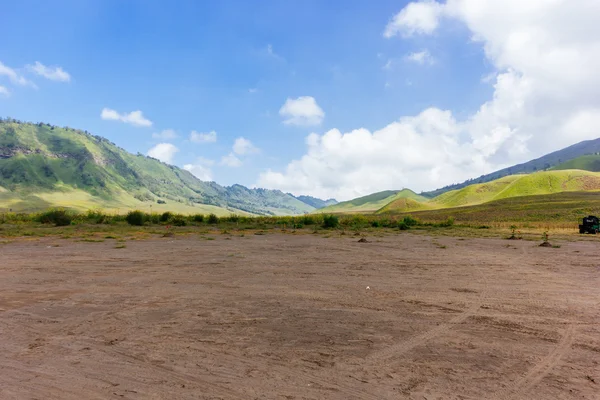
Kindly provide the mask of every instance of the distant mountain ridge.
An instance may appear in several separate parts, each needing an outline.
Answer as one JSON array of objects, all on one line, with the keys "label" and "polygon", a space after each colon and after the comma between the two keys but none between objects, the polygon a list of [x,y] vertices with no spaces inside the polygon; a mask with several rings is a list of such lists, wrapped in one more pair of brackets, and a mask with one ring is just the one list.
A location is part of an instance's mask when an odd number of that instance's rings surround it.
[{"label": "distant mountain ridge", "polygon": [[317,209],[319,209],[332,205],[338,204],[337,200],[336,200],[332,198],[325,200],[324,200],[310,196],[305,195],[302,195],[298,196],[293,196],[297,199]]},{"label": "distant mountain ridge", "polygon": [[0,119],[0,208],[28,211],[33,211],[54,206],[62,206],[80,209],[92,208],[127,209],[137,208],[186,212],[214,212],[218,214],[243,213],[266,215],[297,215],[314,211],[320,199],[313,199],[307,202],[278,190],[258,189],[249,189],[241,185],[224,187],[214,182],[203,182],[187,171],[140,154],[133,155],[104,138],[84,131],[41,123],[25,123],[11,119]]},{"label": "distant mountain ridge", "polygon": [[436,190],[421,193],[424,197],[432,198],[449,191],[463,188],[469,185],[488,182],[507,176],[517,174],[530,173],[549,169],[567,161],[586,155],[592,155],[600,152],[600,138],[596,139],[583,141],[527,162],[496,171],[492,173],[468,180],[458,184],[449,185]]}]

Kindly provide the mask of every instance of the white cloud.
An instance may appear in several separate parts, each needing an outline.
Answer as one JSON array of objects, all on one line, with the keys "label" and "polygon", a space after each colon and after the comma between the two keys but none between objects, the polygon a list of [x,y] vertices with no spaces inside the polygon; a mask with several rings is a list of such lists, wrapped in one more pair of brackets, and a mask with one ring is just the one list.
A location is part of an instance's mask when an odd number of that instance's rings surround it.
[{"label": "white cloud", "polygon": [[0,86],[0,95],[3,95],[8,97],[9,95],[10,97],[10,92],[6,87],[2,86]]},{"label": "white cloud", "polygon": [[266,52],[268,56],[278,61],[285,61],[285,58],[275,52],[273,48],[272,44],[268,44],[266,48]]},{"label": "white cloud", "polygon": [[148,150],[147,155],[169,164],[171,164],[174,156],[180,150],[176,146],[170,143],[160,143]]},{"label": "white cloud", "polygon": [[422,65],[433,65],[435,62],[435,60],[429,52],[428,50],[422,50],[424,51],[409,53],[405,58],[407,61],[416,63]]},{"label": "white cloud", "polygon": [[325,112],[319,106],[314,98],[310,96],[301,96],[296,99],[288,98],[278,113],[285,119],[283,124],[298,125],[320,125],[325,116]]},{"label": "white cloud", "polygon": [[195,143],[213,143],[217,141],[217,132],[213,131],[206,133],[201,133],[194,131],[193,130],[190,134],[190,141],[194,142]]},{"label": "white cloud", "polygon": [[258,91],[258,89],[256,88],[252,88],[248,89],[248,92],[251,94],[257,93]]},{"label": "white cloud", "polygon": [[221,158],[220,165],[222,165],[230,167],[238,167],[242,166],[242,161],[233,153],[229,153],[228,155]]},{"label": "white cloud", "polygon": [[393,65],[393,63],[391,59],[389,59],[386,63],[382,68],[382,69],[387,70],[391,70]]},{"label": "white cloud", "polygon": [[533,0],[525,2],[521,0],[449,0],[444,4],[428,1],[408,4],[386,28],[386,36],[434,33],[442,18],[459,21],[470,30],[473,42],[481,44],[487,61],[498,73],[489,78],[494,90],[492,97],[467,117],[457,120],[450,111],[430,108],[414,116],[403,117],[374,132],[361,129],[344,133],[334,130],[321,134],[311,134],[307,139],[307,152],[303,157],[290,163],[284,171],[267,171],[258,178],[257,186],[280,189],[292,192],[344,199],[386,189],[398,189],[404,186],[419,190],[430,190],[532,159],[582,140],[599,137],[600,112],[600,35],[592,34],[600,24],[600,2],[589,0]]},{"label": "white cloud", "polygon": [[252,144],[251,141],[242,137],[238,137],[234,142],[233,148],[232,148],[234,153],[239,155],[243,155],[247,154],[256,153],[260,150]]},{"label": "white cloud", "polygon": [[157,133],[153,133],[152,136],[153,139],[166,140],[171,140],[179,137],[178,136],[177,133],[172,129],[167,129]]},{"label": "white cloud", "polygon": [[104,120],[114,120],[119,121],[130,124],[134,126],[143,127],[150,127],[153,123],[149,120],[144,117],[142,111],[137,110],[129,113],[125,113],[121,114],[114,110],[108,108],[104,108],[101,113],[101,118]]},{"label": "white cloud", "polygon": [[497,72],[492,72],[490,73],[485,75],[481,77],[481,83],[488,84],[494,82],[495,82],[497,76]]},{"label": "white cloud", "polygon": [[185,164],[182,168],[190,172],[199,179],[203,181],[213,181],[212,172],[209,168],[199,162],[198,164]]},{"label": "white cloud", "polygon": [[406,7],[393,17],[386,27],[384,33],[384,37],[389,38],[400,34],[406,37],[419,33],[424,33],[428,34],[433,33],[438,26],[440,17],[443,11],[443,5],[431,0],[425,0],[425,1],[409,3]]},{"label": "white cloud", "polygon": [[28,80],[14,69],[7,66],[0,62],[0,76],[4,76],[8,77],[11,82],[18,85],[36,87],[34,83]]},{"label": "white cloud", "polygon": [[70,74],[65,71],[60,67],[48,67],[36,61],[34,65],[27,65],[27,69],[36,74],[44,77],[51,80],[56,81],[65,82],[69,82],[71,78]]}]

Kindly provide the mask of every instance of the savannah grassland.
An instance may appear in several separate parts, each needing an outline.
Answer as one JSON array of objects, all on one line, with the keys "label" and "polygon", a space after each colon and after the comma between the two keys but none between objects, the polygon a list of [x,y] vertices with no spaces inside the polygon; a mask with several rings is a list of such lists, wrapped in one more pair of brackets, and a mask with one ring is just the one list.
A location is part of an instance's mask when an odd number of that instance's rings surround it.
[{"label": "savannah grassland", "polygon": [[[260,217],[160,214],[139,214],[141,225],[129,225],[126,216],[96,212],[69,214],[66,226],[56,226],[48,218],[62,213],[0,214],[0,399],[42,398],[47,399],[390,399],[598,399],[600,377],[600,284],[596,236],[576,233],[580,216],[597,213],[600,205],[593,192],[539,197],[537,206],[528,198],[506,199],[507,203],[389,215],[311,215],[296,217]],[[543,231],[548,231],[553,247],[539,247]],[[523,240],[507,240],[512,227]]]}]

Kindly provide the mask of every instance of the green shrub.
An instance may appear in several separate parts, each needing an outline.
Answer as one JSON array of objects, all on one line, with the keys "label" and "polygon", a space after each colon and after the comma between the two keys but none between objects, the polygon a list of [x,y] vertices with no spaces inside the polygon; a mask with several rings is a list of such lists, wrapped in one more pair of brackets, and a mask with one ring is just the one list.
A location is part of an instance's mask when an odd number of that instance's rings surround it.
[{"label": "green shrub", "polygon": [[408,230],[410,229],[410,225],[409,225],[403,220],[397,224],[399,230]]},{"label": "green shrub", "polygon": [[173,214],[172,213],[167,211],[167,212],[162,213],[160,216],[160,222],[168,222],[173,218]]},{"label": "green shrub", "polygon": [[308,226],[313,225],[315,224],[315,220],[312,216],[306,215],[302,217],[302,224]]},{"label": "green shrub", "polygon": [[99,210],[88,210],[84,217],[85,220],[89,222],[97,224],[101,224],[107,222],[108,218],[108,216],[101,211]]},{"label": "green shrub", "polygon": [[371,222],[371,226],[375,228],[381,227],[381,225],[380,221],[376,220],[375,220]]},{"label": "green shrub", "polygon": [[203,222],[204,218],[204,215],[202,214],[196,214],[192,216],[192,220],[195,222],[199,223]]},{"label": "green shrub", "polygon": [[161,222],[161,218],[162,214],[154,213],[150,213],[152,214],[145,214],[145,222],[148,222],[152,224],[158,224]]},{"label": "green shrub", "polygon": [[157,204],[166,204],[166,201],[159,199],[157,200]]},{"label": "green shrub", "polygon": [[333,228],[335,228],[339,226],[339,219],[337,216],[333,215],[325,215],[323,218],[323,227],[328,229]]},{"label": "green shrub", "polygon": [[39,222],[46,224],[53,224],[56,226],[67,226],[71,224],[73,220],[73,215],[64,210],[51,210],[39,214],[38,218]]},{"label": "green shrub", "polygon": [[141,211],[137,210],[133,211],[128,212],[125,218],[126,222],[130,225],[137,226],[142,226],[146,220],[146,214]]},{"label": "green shrub", "polygon": [[226,221],[234,223],[236,223],[240,221],[240,217],[238,215],[232,214],[230,216],[226,218]]},{"label": "green shrub", "polygon": [[410,216],[405,216],[402,221],[405,224],[410,227],[418,225],[418,220]]},{"label": "green shrub", "polygon": [[217,224],[219,221],[219,216],[218,218],[215,214],[211,213],[208,217],[207,223],[208,222],[210,224]]},{"label": "green shrub", "polygon": [[171,223],[175,226],[179,226],[179,227],[188,225],[184,217],[180,215],[178,215],[173,217],[172,216]]},{"label": "green shrub", "polygon": [[436,224],[437,227],[450,227],[454,225],[454,218],[449,216],[447,220],[440,223]]}]

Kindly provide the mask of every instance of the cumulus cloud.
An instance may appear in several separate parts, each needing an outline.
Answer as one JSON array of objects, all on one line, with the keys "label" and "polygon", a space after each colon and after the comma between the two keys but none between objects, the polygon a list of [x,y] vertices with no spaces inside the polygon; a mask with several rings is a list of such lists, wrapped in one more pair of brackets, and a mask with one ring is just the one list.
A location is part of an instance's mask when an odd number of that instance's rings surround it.
[{"label": "cumulus cloud", "polygon": [[160,143],[148,150],[147,155],[169,164],[171,164],[175,155],[179,150],[176,146],[170,143]]},{"label": "cumulus cloud", "polygon": [[284,118],[284,124],[295,125],[320,125],[325,116],[325,114],[314,98],[310,96],[301,96],[296,99],[288,98],[278,113]]},{"label": "cumulus cloud", "polygon": [[27,68],[30,71],[38,75],[50,80],[64,82],[69,82],[71,78],[70,74],[65,71],[60,67],[56,66],[50,67],[44,65],[37,60],[34,65],[28,65]]},{"label": "cumulus cloud", "polygon": [[101,118],[104,120],[114,120],[123,122],[134,126],[141,127],[150,127],[153,123],[149,120],[144,117],[142,111],[137,110],[129,113],[123,113],[121,114],[114,110],[108,108],[104,108],[101,113]]},{"label": "cumulus cloud", "polygon": [[25,86],[30,86],[35,87],[34,83],[28,80],[14,69],[7,66],[0,61],[0,76],[6,76],[14,84]]},{"label": "cumulus cloud", "polygon": [[6,87],[2,86],[0,86],[0,95],[7,96],[7,97],[10,96],[10,92]]},{"label": "cumulus cloud", "polygon": [[193,130],[190,134],[190,141],[194,142],[195,143],[213,143],[217,141],[217,132],[213,131],[206,133],[201,133],[194,131]]},{"label": "cumulus cloud", "polygon": [[424,33],[429,34],[433,33],[438,26],[440,17],[444,11],[444,6],[432,0],[410,3],[396,15],[392,19],[387,25],[384,31],[384,37],[389,38],[400,34],[405,37],[420,33]]},{"label": "cumulus cloud", "polygon": [[157,133],[153,133],[152,136],[153,139],[166,140],[170,140],[174,139],[178,137],[177,133],[172,129],[167,129]]},{"label": "cumulus cloud", "polygon": [[457,21],[469,28],[473,42],[481,44],[488,62],[497,70],[488,78],[494,89],[492,97],[470,114],[458,121],[450,111],[430,108],[414,116],[403,117],[374,132],[361,129],[344,133],[334,129],[323,134],[311,134],[307,139],[307,152],[303,157],[290,163],[284,171],[267,171],[258,178],[257,186],[280,189],[292,192],[345,199],[384,189],[398,189],[405,186],[418,190],[429,190],[470,178],[534,158],[582,140],[597,138],[600,124],[600,54],[600,36],[592,34],[600,23],[600,2],[588,0],[554,1],[488,0],[449,0],[444,4],[431,1],[411,3],[394,16],[385,31],[385,37],[432,34],[445,19]]},{"label": "cumulus cloud", "polygon": [[422,50],[424,51],[409,53],[405,58],[407,61],[415,63],[422,65],[431,65],[435,63],[435,59],[432,56],[428,50]]},{"label": "cumulus cloud", "polygon": [[251,141],[242,137],[235,139],[232,149],[234,153],[240,155],[250,154],[259,152],[259,149],[253,145]]},{"label": "cumulus cloud", "polygon": [[242,166],[242,161],[232,152],[227,155],[222,157],[220,163],[220,165],[222,165],[230,167],[238,167]]},{"label": "cumulus cloud", "polygon": [[213,181],[211,169],[207,167],[207,166],[200,162],[200,163],[189,164],[185,164],[182,168],[190,172],[199,179],[203,181]]}]

